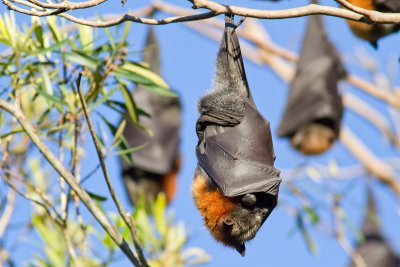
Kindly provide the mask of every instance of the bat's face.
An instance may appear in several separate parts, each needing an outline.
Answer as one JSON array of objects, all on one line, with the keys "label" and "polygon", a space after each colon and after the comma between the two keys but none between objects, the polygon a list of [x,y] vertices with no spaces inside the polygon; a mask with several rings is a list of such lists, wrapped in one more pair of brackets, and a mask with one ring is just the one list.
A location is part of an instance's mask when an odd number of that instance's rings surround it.
[{"label": "bat's face", "polygon": [[214,185],[209,183],[207,179],[197,173],[192,185],[192,192],[196,205],[204,219],[205,225],[216,240],[228,246],[233,247],[244,257],[245,251],[245,242],[254,238],[257,232],[265,220],[270,211],[275,206],[273,197],[270,197],[264,193],[248,194],[244,196],[231,198],[224,196],[220,190]]},{"label": "bat's face", "polygon": [[324,152],[329,149],[336,139],[336,135],[331,128],[321,124],[314,123],[301,127],[294,135],[291,140],[291,146],[306,155],[315,155],[320,154]]},{"label": "bat's face", "polygon": [[177,177],[180,165],[180,158],[178,158],[173,169],[172,168],[171,172],[165,175],[161,175],[147,172],[143,170],[135,168],[130,169],[129,173],[124,174],[123,179],[125,183],[128,194],[132,204],[136,205],[139,201],[140,198],[144,198],[145,204],[148,205],[154,201],[159,193],[164,193],[166,197],[168,203],[171,202],[176,192],[177,182]]},{"label": "bat's face", "polygon": [[148,173],[142,170],[138,169],[132,169],[129,175],[124,175],[123,177],[129,197],[132,203],[136,205],[141,197],[142,195],[145,199],[145,202],[149,202],[154,201],[158,193],[163,192],[162,182],[162,176]]},{"label": "bat's face", "polygon": [[245,242],[253,239],[265,220],[270,211],[276,206],[274,204],[271,208],[271,203],[274,203],[273,198],[264,193],[257,193],[253,194],[247,194],[240,198],[237,204],[233,209],[231,213],[224,217],[220,223],[221,230],[225,232],[228,237],[233,241],[233,245],[243,257],[244,256],[245,250]]}]

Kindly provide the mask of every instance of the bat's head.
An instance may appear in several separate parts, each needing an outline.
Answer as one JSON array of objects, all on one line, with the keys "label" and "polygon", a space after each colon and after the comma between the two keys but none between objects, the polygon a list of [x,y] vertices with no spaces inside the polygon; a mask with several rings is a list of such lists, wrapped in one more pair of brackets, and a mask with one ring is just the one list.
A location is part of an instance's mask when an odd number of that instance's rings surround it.
[{"label": "bat's head", "polygon": [[142,198],[146,207],[153,203],[159,193],[164,193],[166,197],[168,203],[172,200],[175,195],[176,191],[177,183],[177,177],[179,166],[173,169],[170,173],[163,175],[148,172],[141,169],[135,168],[131,168],[128,172],[124,172],[123,179],[126,186],[127,192],[132,204],[136,205]]},{"label": "bat's head", "polygon": [[275,207],[276,203],[275,198],[264,193],[247,194],[243,196],[235,197],[225,197],[222,193],[210,180],[203,171],[197,171],[192,186],[192,192],[195,203],[201,214],[204,220],[205,225],[216,240],[226,245],[235,248],[243,257],[245,254],[245,242],[253,239],[270,212]]},{"label": "bat's head", "polygon": [[316,123],[311,123],[300,128],[292,137],[291,142],[292,147],[306,155],[315,155],[323,153],[331,147],[337,137],[335,133],[332,128],[322,124]]}]

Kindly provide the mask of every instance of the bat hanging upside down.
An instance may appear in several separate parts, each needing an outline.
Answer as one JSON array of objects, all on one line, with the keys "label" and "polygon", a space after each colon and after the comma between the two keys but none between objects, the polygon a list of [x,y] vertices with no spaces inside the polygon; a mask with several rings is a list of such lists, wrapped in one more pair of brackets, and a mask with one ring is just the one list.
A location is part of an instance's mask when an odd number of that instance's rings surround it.
[{"label": "bat hanging upside down", "polygon": [[277,204],[277,199],[280,181],[279,171],[273,167],[275,158],[269,124],[257,110],[248,87],[239,44],[235,31],[236,26],[230,16],[226,15],[225,29],[216,61],[216,73],[212,91],[200,99],[199,104],[200,117],[197,122],[196,127],[199,142],[196,148],[196,155],[199,161],[192,186],[192,192],[195,204],[199,210],[209,231],[216,240],[228,246],[235,248],[243,257],[245,253],[245,242],[254,238],[259,229]]},{"label": "bat hanging upside down", "polygon": [[[176,192],[177,184],[177,178],[181,162],[179,147],[179,133],[181,125],[181,104],[179,98],[160,95],[152,92],[142,86],[138,86],[133,93],[135,101],[141,109],[152,117],[140,116],[140,123],[153,131],[153,136],[149,136],[141,127],[128,120],[124,130],[124,134],[130,147],[135,147],[147,144],[142,150],[131,152],[132,165],[128,164],[125,160],[121,158],[121,162],[123,173],[123,180],[129,197],[133,205],[138,204],[139,200],[143,200],[145,207],[149,208],[156,198],[159,193],[164,193],[168,202],[171,202]],[[149,64],[149,68],[156,73],[160,73],[161,68],[158,42],[154,30],[150,28],[147,35],[146,45],[143,60]]]},{"label": "bat hanging upside down", "polygon": [[339,134],[343,110],[343,105],[341,96],[338,90],[338,81],[346,76],[346,72],[344,68],[333,44],[330,42],[324,29],[322,18],[319,16],[309,16],[308,22],[299,59],[295,76],[290,85],[290,90],[284,112],[278,131],[278,136],[290,138],[293,148],[306,155],[315,155],[320,154],[328,150],[337,139]]},{"label": "bat hanging upside down", "polygon": [[[358,37],[365,40],[369,41],[373,47],[377,48],[377,41],[381,38],[390,34],[396,32],[400,30],[400,26],[397,24],[370,24],[348,20],[347,21],[348,25],[349,25],[352,32]],[[369,10],[373,10],[382,12],[395,13],[400,13],[400,0],[348,0],[348,2],[356,6]]]}]

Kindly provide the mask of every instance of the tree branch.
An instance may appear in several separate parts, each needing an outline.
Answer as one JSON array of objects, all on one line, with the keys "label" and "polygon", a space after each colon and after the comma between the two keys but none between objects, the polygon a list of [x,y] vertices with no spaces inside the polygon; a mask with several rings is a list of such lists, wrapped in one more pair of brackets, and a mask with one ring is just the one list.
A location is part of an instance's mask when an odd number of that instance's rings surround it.
[{"label": "tree branch", "polygon": [[9,188],[7,195],[7,201],[6,206],[3,213],[0,218],[0,240],[3,235],[7,227],[10,220],[15,207],[16,192],[14,190],[10,189]]},{"label": "tree branch", "polygon": [[[301,7],[292,8],[283,10],[266,10],[254,9],[237,6],[225,5],[209,0],[191,0],[194,9],[205,9],[209,10],[208,12],[192,15],[173,17],[169,17],[162,19],[146,18],[138,17],[127,14],[121,15],[117,18],[104,21],[95,21],[77,18],[65,12],[76,9],[83,9],[90,8],[103,3],[108,0],[92,0],[76,3],[67,1],[60,3],[46,3],[36,0],[29,0],[29,2],[21,0],[2,0],[3,4],[7,5],[8,8],[17,12],[33,16],[46,16],[57,15],[79,24],[95,27],[108,27],[117,25],[128,21],[145,24],[158,25],[203,20],[217,16],[224,13],[229,13],[241,16],[263,19],[278,19],[293,18],[318,14],[332,16],[357,21],[371,23],[400,23],[400,14],[388,13],[366,10],[353,5],[344,0],[335,0],[340,4],[346,7],[346,9],[335,7],[312,4]],[[16,3],[23,6],[29,7],[32,9],[26,9],[18,6],[12,3]]]},{"label": "tree branch", "polygon": [[133,222],[132,216],[126,212],[118,197],[117,197],[107,170],[104,159],[99,142],[89,115],[87,105],[80,85],[81,83],[82,74],[80,72],[76,82],[79,96],[82,107],[83,112],[85,116],[92,139],[95,146],[105,180],[111,196],[117,208],[119,213],[131,232],[132,239],[134,243],[136,250],[138,253],[138,257],[140,261],[143,266],[149,266],[144,256],[138,240],[136,228]]},{"label": "tree branch", "polygon": [[395,173],[391,167],[391,166],[384,162],[374,155],[374,153],[366,146],[347,128],[341,130],[340,139],[344,146],[362,163],[367,170],[381,181],[391,187],[394,192],[400,197],[400,184],[397,182]]},{"label": "tree branch", "polygon": [[41,153],[54,168],[65,180],[79,197],[90,212],[96,219],[107,233],[120,248],[132,263],[137,266],[141,266],[138,260],[135,256],[127,243],[122,236],[113,225],[109,222],[107,218],[85,190],[76,182],[74,177],[63,165],[38,136],[36,131],[23,114],[19,107],[0,98],[0,108],[6,111],[16,118],[27,134]]}]

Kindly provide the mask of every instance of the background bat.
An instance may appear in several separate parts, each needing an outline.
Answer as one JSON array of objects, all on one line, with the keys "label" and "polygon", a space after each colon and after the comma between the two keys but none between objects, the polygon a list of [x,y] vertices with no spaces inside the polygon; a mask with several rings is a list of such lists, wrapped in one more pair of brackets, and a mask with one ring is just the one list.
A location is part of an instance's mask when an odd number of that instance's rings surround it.
[{"label": "background bat", "polygon": [[[176,180],[180,165],[179,146],[179,132],[181,124],[181,107],[179,98],[174,97],[162,96],[154,93],[140,86],[132,93],[139,108],[143,110],[151,116],[150,118],[143,116],[140,117],[140,123],[153,130],[153,136],[151,137],[143,130],[128,120],[124,131],[124,135],[131,147],[137,146],[147,143],[148,145],[141,150],[131,154],[133,165],[129,167],[128,163],[121,159],[123,174],[123,179],[130,199],[133,204],[137,203],[140,195],[143,195],[146,203],[153,201],[159,192],[165,192],[168,201],[171,201],[175,194],[176,190]],[[160,59],[157,39],[153,30],[149,27],[143,61],[149,63],[150,69],[157,73],[160,73]]]},{"label": "background bat", "polygon": [[[396,24],[369,24],[348,20],[347,21],[348,25],[349,25],[352,32],[358,37],[365,40],[370,41],[371,45],[377,48],[377,41],[381,38],[390,34],[396,32],[400,30],[400,25]],[[400,12],[400,1],[396,0],[348,0],[348,2],[359,7],[370,10],[374,10],[382,12],[396,13]]]},{"label": "background bat", "polygon": [[291,145],[297,150],[307,155],[312,155],[319,154],[329,149],[336,139],[339,133],[343,109],[342,99],[338,91],[338,81],[347,74],[333,45],[329,41],[324,30],[321,16],[310,16],[304,37],[303,44],[295,76],[290,85],[290,90],[284,112],[278,131],[278,135],[282,137],[287,137],[291,139]]},{"label": "background bat", "polygon": [[255,237],[258,230],[277,204],[278,189],[281,181],[278,170],[273,167],[275,158],[269,124],[261,115],[256,108],[248,87],[239,44],[232,18],[226,15],[225,29],[216,61],[216,73],[213,85],[213,90],[199,100],[199,110],[201,114],[196,124],[196,128],[199,142],[196,148],[196,155],[199,161],[192,186],[192,193],[196,205],[204,219],[205,224],[215,239],[228,246],[234,247],[243,257],[245,253],[245,242]]},{"label": "background bat", "polygon": [[[365,216],[364,223],[362,228],[362,232],[364,236],[364,240],[359,244],[358,243],[357,251],[364,260],[367,267],[400,267],[400,259],[395,253],[391,247],[387,242],[383,236],[380,230],[377,220],[375,203],[373,194],[371,190],[368,190],[368,203]],[[348,266],[351,267],[355,267],[357,266],[353,263]]]}]

